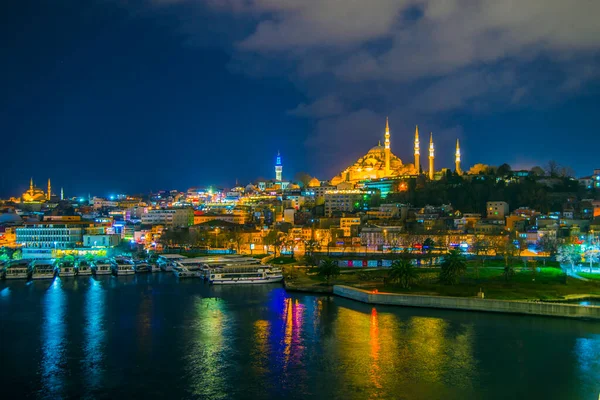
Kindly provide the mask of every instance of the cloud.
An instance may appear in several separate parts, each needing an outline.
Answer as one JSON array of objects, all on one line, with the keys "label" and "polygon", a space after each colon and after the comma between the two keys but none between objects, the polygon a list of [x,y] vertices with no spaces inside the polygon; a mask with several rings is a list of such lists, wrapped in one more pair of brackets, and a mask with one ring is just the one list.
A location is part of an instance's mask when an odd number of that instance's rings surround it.
[{"label": "cloud", "polygon": [[290,115],[301,117],[323,118],[341,114],[344,110],[343,104],[339,101],[338,97],[331,95],[318,99],[310,104],[301,103],[295,108],[286,112]]}]

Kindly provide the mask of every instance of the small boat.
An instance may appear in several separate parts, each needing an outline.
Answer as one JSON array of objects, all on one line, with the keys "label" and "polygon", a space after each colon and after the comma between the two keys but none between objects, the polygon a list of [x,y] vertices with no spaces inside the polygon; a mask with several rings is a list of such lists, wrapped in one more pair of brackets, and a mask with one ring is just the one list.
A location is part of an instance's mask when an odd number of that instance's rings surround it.
[{"label": "small boat", "polygon": [[147,273],[152,272],[152,267],[147,262],[141,261],[134,264],[135,273]]},{"label": "small boat", "polygon": [[180,265],[176,265],[173,269],[173,273],[179,278],[201,278],[201,272],[199,271],[191,271],[186,267]]},{"label": "small boat", "polygon": [[108,275],[112,274],[112,262],[109,260],[105,259],[101,259],[94,262],[94,264],[92,268],[94,274],[97,275]]},{"label": "small boat", "polygon": [[131,275],[135,274],[134,263],[130,259],[123,257],[119,257],[114,259],[113,268],[114,273],[118,276],[127,275]]},{"label": "small boat", "polygon": [[63,277],[72,277],[76,275],[77,271],[74,262],[68,261],[59,261],[57,264],[56,268],[58,276]]},{"label": "small boat", "polygon": [[89,261],[85,260],[80,260],[76,265],[75,267],[77,271],[77,275],[80,276],[88,276],[92,274],[92,265]]},{"label": "small boat", "polygon": [[28,279],[30,273],[29,268],[29,261],[25,260],[20,260],[14,261],[8,263],[4,266],[4,270],[3,274],[5,279]]},{"label": "small boat", "polygon": [[283,279],[282,269],[266,265],[239,265],[234,267],[229,267],[217,268],[212,271],[209,280],[210,284],[251,284],[270,283],[281,282]]},{"label": "small boat", "polygon": [[56,269],[53,262],[49,261],[41,260],[34,260],[31,264],[31,275],[32,279],[36,280],[41,279],[52,279],[55,277]]},{"label": "small boat", "polygon": [[160,266],[156,263],[150,263],[151,268],[151,272],[153,273],[157,272],[161,272],[161,270]]}]

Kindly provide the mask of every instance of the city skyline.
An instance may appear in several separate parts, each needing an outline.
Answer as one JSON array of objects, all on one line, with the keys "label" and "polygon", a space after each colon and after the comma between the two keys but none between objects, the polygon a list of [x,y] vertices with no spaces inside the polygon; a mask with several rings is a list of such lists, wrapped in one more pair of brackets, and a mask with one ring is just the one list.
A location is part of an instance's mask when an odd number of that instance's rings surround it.
[{"label": "city skyline", "polygon": [[[594,150],[600,143],[595,116],[600,91],[597,70],[599,45],[595,28],[572,30],[569,24],[558,24],[556,32],[549,33],[503,14],[503,9],[484,5],[471,11],[450,5],[442,11],[432,0],[409,4],[394,2],[374,10],[364,10],[360,4],[349,4],[346,12],[357,17],[355,26],[342,21],[323,2],[310,13],[304,8],[258,2],[242,7],[235,1],[220,5],[210,2],[153,0],[132,2],[66,2],[60,6],[38,3],[36,24],[28,24],[34,17],[27,1],[10,4],[2,25],[6,37],[15,26],[31,26],[9,44],[2,82],[5,89],[0,111],[4,124],[5,164],[17,167],[0,179],[0,196],[24,192],[30,176],[48,176],[71,192],[137,192],[211,184],[225,186],[272,175],[272,160],[278,149],[284,154],[288,179],[301,170],[326,181],[352,162],[382,136],[384,118],[389,115],[395,140],[391,149],[403,160],[412,158],[411,139],[416,124],[424,135],[433,132],[437,149],[453,147],[456,139],[460,139],[463,167],[480,163],[528,168],[554,160],[574,168],[577,176],[588,175],[595,167]],[[520,6],[522,14],[552,25],[558,15],[583,27],[597,5],[560,10],[560,2],[551,2],[537,13],[533,4]],[[454,153],[437,151],[436,166],[452,167]],[[456,25],[464,19],[478,21],[469,33]],[[290,35],[266,35],[270,32],[293,33],[306,38],[295,43]],[[496,28],[500,36],[495,43],[485,35]],[[512,42],[504,39],[513,30],[522,36]],[[434,34],[434,27],[447,34],[446,42]]]}]

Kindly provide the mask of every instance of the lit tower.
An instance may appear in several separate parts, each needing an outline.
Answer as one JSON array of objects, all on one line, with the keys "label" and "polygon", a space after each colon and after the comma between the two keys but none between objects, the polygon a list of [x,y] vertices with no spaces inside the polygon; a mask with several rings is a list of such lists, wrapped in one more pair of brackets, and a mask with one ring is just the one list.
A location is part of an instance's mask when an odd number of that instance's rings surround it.
[{"label": "lit tower", "polygon": [[434,172],[435,174],[434,167],[434,146],[432,137],[432,133],[430,133],[429,157],[429,178],[430,180],[434,180]]},{"label": "lit tower", "polygon": [[417,172],[417,174],[420,174],[420,147],[418,131],[418,124],[416,127],[414,143],[414,150],[415,164],[415,168]]},{"label": "lit tower", "polygon": [[278,151],[275,168],[276,177],[276,181],[281,182],[282,180],[282,168],[281,157],[279,151]]},{"label": "lit tower", "polygon": [[390,173],[390,137],[389,122],[387,116],[386,118],[385,140],[384,144],[385,148],[385,173],[387,177]]},{"label": "lit tower", "polygon": [[34,186],[32,176],[30,179],[30,189],[29,189],[32,194],[33,192]]},{"label": "lit tower", "polygon": [[49,177],[48,181],[48,185],[47,200],[49,201],[51,198],[51,182]]},{"label": "lit tower", "polygon": [[64,200],[64,191],[62,187],[61,186],[60,199],[60,200]]},{"label": "lit tower", "polygon": [[456,143],[455,162],[455,169],[457,174],[461,175],[462,173],[462,171],[460,167],[461,157],[460,149],[459,144],[459,140],[458,138]]}]

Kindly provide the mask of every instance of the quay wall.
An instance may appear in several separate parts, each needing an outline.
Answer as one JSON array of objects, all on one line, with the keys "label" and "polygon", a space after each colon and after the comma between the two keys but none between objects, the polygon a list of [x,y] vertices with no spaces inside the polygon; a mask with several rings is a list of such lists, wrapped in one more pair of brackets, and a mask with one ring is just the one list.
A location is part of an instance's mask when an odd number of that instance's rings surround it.
[{"label": "quay wall", "polygon": [[600,306],[584,306],[568,304],[547,303],[541,302],[513,301],[472,298],[417,295],[408,294],[376,293],[347,286],[335,285],[333,289],[334,294],[343,297],[370,304],[405,306],[461,310],[491,312],[534,315],[600,320]]}]

